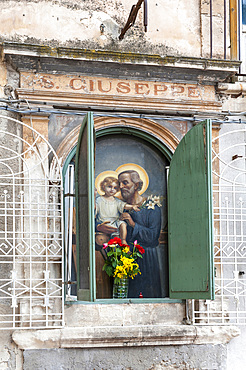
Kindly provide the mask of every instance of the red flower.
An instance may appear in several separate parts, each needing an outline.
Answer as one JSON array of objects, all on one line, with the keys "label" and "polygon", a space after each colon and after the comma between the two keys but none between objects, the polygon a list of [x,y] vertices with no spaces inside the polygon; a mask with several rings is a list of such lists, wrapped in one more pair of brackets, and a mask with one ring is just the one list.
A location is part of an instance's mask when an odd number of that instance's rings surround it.
[{"label": "red flower", "polygon": [[115,244],[119,244],[117,245],[122,246],[122,242],[120,238],[116,237],[114,238],[110,240],[109,240],[108,244],[110,245]]},{"label": "red flower", "polygon": [[135,245],[135,246],[141,254],[144,254],[145,252],[144,248],[142,247],[138,244]]}]

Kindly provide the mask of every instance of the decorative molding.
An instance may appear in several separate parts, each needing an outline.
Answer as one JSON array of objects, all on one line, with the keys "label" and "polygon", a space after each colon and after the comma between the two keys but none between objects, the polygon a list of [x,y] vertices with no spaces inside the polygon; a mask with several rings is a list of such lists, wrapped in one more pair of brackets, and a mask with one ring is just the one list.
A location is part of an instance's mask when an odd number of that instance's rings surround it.
[{"label": "decorative molding", "polygon": [[151,111],[163,111],[164,114],[167,111],[183,111],[187,112],[194,111],[199,112],[218,113],[223,105],[220,102],[207,100],[177,99],[151,98],[145,96],[141,97],[131,96],[132,97],[111,95],[95,94],[91,95],[87,94],[52,91],[35,90],[19,88],[16,92],[19,99],[24,99],[30,102],[45,102],[46,104],[57,105],[57,106],[62,105],[64,109],[68,106],[74,108],[81,109],[97,107],[97,109],[101,107],[113,107],[116,109],[139,109]]},{"label": "decorative molding", "polygon": [[5,55],[19,55],[41,57],[49,57],[65,59],[97,61],[122,63],[129,64],[129,63],[142,64],[165,66],[173,66],[194,68],[206,71],[209,70],[226,70],[227,72],[236,73],[241,63],[240,61],[234,60],[227,60],[202,58],[181,56],[162,56],[158,54],[148,54],[129,52],[122,52],[111,50],[94,50],[77,48],[61,47],[53,47],[45,45],[32,44],[26,43],[10,42],[4,41],[1,46]]}]

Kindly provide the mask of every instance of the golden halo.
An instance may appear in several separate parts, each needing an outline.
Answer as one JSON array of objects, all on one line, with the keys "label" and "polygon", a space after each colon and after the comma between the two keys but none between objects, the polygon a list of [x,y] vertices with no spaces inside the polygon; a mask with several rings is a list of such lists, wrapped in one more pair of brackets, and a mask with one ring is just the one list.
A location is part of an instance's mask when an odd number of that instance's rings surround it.
[{"label": "golden halo", "polygon": [[[95,182],[95,188],[96,188],[99,195],[103,195],[105,193],[103,192],[102,192],[100,188],[100,184],[105,178],[106,177],[116,177],[114,178],[118,179],[118,173],[115,171],[111,171],[109,170],[107,171],[102,172],[96,177]],[[118,192],[114,195],[117,196],[118,196],[120,192]]]},{"label": "golden halo", "polygon": [[139,192],[140,195],[144,193],[147,189],[149,184],[149,178],[147,173],[145,170],[145,169],[138,165],[133,163],[127,163],[118,167],[115,171],[117,174],[117,178],[118,176],[118,174],[124,171],[131,170],[137,171],[139,175],[141,180],[143,181],[143,185],[141,190]]}]

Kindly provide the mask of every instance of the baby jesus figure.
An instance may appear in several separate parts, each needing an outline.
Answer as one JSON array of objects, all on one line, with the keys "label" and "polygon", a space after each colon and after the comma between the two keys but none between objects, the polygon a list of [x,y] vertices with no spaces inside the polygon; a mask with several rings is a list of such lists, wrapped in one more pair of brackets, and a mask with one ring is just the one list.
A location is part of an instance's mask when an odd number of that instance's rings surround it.
[{"label": "baby jesus figure", "polygon": [[126,240],[127,234],[127,225],[125,221],[120,221],[119,218],[122,213],[126,210],[133,210],[137,212],[141,209],[136,205],[130,205],[114,196],[119,190],[119,183],[117,178],[111,177],[105,177],[103,181],[100,184],[100,190],[105,194],[100,196],[96,198],[95,207],[95,212],[96,220],[97,224],[107,224],[114,227],[118,229],[118,231],[111,234],[110,237],[112,238],[119,235],[121,240],[123,244],[127,244]]}]

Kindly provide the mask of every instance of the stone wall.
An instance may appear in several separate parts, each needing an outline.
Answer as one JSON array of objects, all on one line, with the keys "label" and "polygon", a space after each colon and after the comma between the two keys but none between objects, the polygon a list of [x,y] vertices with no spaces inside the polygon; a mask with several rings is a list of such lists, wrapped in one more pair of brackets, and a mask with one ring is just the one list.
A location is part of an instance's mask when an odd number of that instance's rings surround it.
[{"label": "stone wall", "polygon": [[119,349],[111,348],[82,350],[74,349],[67,350],[63,349],[55,350],[42,350],[38,351],[32,350],[28,350],[24,351],[24,364],[23,369],[26,370],[32,369],[39,370],[43,369],[50,370],[66,369],[73,370],[79,369],[94,370],[136,370],[193,369],[215,369],[226,370],[226,346],[222,345],[203,345],[199,346],[189,345],[187,346],[174,346],[139,348],[123,348]]},{"label": "stone wall", "polygon": [[[127,20],[132,6],[138,0],[119,0],[111,2],[103,0],[94,1],[92,0],[80,1],[75,4],[72,0],[56,2],[50,0],[42,1],[11,1],[1,0],[0,29],[0,40],[57,46],[69,46],[81,48],[115,50],[119,52],[126,51],[165,55],[180,55],[194,57],[209,57],[209,2],[193,0],[173,0],[171,3],[165,0],[161,0],[157,2],[148,1],[148,30],[144,32],[142,7],[138,14],[135,24],[127,32],[123,40],[119,42],[119,35]],[[223,57],[223,0],[213,0],[213,33],[215,57]],[[103,23],[105,32],[101,33],[100,27]]]}]

